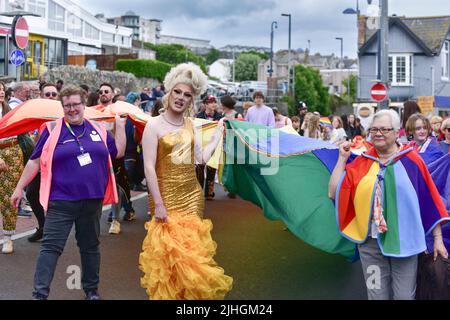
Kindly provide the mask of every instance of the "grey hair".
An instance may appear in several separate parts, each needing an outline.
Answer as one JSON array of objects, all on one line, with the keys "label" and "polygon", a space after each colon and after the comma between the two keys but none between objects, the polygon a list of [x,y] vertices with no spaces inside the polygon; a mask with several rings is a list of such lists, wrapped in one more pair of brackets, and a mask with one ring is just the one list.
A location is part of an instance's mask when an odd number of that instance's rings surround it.
[{"label": "grey hair", "polygon": [[376,119],[384,116],[388,116],[390,117],[392,126],[395,131],[399,131],[401,127],[401,124],[400,117],[397,112],[391,109],[389,110],[381,110],[377,112],[374,116],[371,124],[370,127],[372,127]]},{"label": "grey hair", "polygon": [[27,83],[23,82],[19,82],[15,84],[13,88],[13,91],[20,91],[27,85],[28,85]]}]

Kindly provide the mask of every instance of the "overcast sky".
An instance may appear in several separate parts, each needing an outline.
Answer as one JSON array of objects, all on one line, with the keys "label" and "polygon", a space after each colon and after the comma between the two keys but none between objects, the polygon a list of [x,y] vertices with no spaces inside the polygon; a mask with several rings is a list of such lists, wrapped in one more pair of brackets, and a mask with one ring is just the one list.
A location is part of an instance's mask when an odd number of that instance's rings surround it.
[{"label": "overcast sky", "polygon": [[[344,55],[356,58],[356,15],[345,15],[341,13],[345,8],[356,7],[356,0],[196,0],[130,0],[126,1],[110,0],[72,0],[79,3],[88,11],[94,14],[99,13],[104,13],[106,17],[120,16],[130,9],[143,17],[163,20],[162,25],[162,34],[210,40],[214,47],[219,48],[228,44],[270,47],[270,31],[272,21],[278,21],[278,29],[275,30],[274,45],[275,50],[288,48],[288,18],[280,15],[289,12],[292,16],[292,48],[306,48],[310,39],[312,53],[317,52],[340,55],[340,42],[334,39],[338,37],[344,37]],[[389,14],[417,16],[450,15],[450,0],[429,0],[425,1],[411,0],[389,0]],[[367,0],[360,0],[360,9],[362,14],[367,13]],[[373,4],[378,4],[378,0],[374,0]]]}]

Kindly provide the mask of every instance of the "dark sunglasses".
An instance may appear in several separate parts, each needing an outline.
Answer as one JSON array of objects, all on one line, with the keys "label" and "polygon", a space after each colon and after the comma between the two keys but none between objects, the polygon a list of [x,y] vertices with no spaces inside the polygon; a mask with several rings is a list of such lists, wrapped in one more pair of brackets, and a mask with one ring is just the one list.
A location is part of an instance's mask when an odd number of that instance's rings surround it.
[{"label": "dark sunglasses", "polygon": [[45,95],[47,97],[51,97],[49,96],[56,97],[57,97],[58,93],[54,92],[46,92]]},{"label": "dark sunglasses", "polygon": [[101,95],[104,94],[108,94],[111,92],[108,90],[99,90],[99,94]]}]

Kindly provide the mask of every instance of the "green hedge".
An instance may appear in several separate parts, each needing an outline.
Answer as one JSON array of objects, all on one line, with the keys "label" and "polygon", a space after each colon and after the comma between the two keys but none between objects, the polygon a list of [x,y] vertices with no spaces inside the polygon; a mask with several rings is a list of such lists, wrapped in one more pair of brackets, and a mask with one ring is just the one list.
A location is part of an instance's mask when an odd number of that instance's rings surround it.
[{"label": "green hedge", "polygon": [[161,82],[163,81],[165,76],[171,69],[172,65],[162,62],[155,60],[143,60],[125,59],[121,59],[116,62],[115,67],[116,71],[122,71],[134,74],[137,78],[150,78],[159,80]]}]

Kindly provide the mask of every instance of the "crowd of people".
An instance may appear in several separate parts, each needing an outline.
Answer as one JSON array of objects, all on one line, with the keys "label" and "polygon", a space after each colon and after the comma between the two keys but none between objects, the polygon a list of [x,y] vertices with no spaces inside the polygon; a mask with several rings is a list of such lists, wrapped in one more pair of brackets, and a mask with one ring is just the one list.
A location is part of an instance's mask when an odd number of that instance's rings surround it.
[{"label": "crowd of people", "polygon": [[[377,112],[370,127],[364,128],[355,114],[323,116],[316,111],[311,113],[304,102],[298,103],[298,115],[290,118],[282,114],[279,109],[266,106],[263,92],[254,92],[253,101],[244,103],[242,115],[236,109],[236,101],[230,96],[201,95],[206,91],[207,78],[199,68],[190,64],[182,64],[170,70],[163,83],[152,90],[145,86],[141,92],[129,92],[125,95],[108,83],[103,83],[94,90],[85,85],[65,85],[63,81],[35,84],[17,83],[11,88],[0,82],[1,117],[28,100],[39,98],[60,101],[64,116],[56,121],[46,122],[39,130],[0,140],[0,168],[3,184],[0,211],[2,215],[4,240],[2,253],[11,254],[14,250],[11,236],[15,233],[19,205],[26,198],[38,222],[36,232],[27,239],[31,242],[43,241],[35,272],[33,299],[47,299],[57,262],[74,224],[81,257],[83,288],[89,300],[101,299],[98,290],[100,262],[99,227],[103,204],[113,204],[108,216],[109,234],[120,234],[121,221],[134,221],[136,216],[131,199],[131,190],[148,192],[152,219],[146,223],[147,235],[144,240],[139,265],[144,274],[140,282],[152,299],[222,299],[231,290],[233,281],[213,259],[216,248],[211,236],[212,222],[203,218],[204,199],[213,200],[217,171],[206,165],[222,139],[225,120],[238,120],[275,129],[286,127],[304,137],[330,142],[340,148],[339,160],[332,174],[329,187],[330,198],[337,199],[338,222],[342,235],[357,243],[363,268],[376,264],[383,269],[382,291],[367,290],[370,299],[388,299],[391,281],[395,299],[414,299],[419,254],[427,250],[425,236],[432,234],[431,250],[435,257],[449,258],[443,242],[441,224],[450,219],[426,168],[450,152],[450,119],[436,116],[429,119],[421,114],[419,106],[411,101],[405,103],[403,119],[392,109]],[[85,108],[93,108],[102,113],[116,101],[126,101],[151,116],[141,137],[130,119],[116,116],[114,123],[105,124],[84,119]],[[208,144],[203,147],[192,117],[217,122],[217,128]],[[364,139],[370,147],[363,155],[349,163],[351,143],[355,139]],[[408,207],[397,203],[385,190],[414,205]],[[386,216],[385,211],[395,207],[398,217]],[[409,230],[405,235],[398,236],[398,224]],[[363,184],[368,183],[366,192],[355,192]],[[362,168],[369,169],[365,178],[360,180]],[[168,264],[175,259],[179,265],[175,270]],[[193,106],[199,98],[202,104],[198,110]],[[356,216],[359,222],[349,228]],[[423,201],[424,194],[431,195]]]}]

